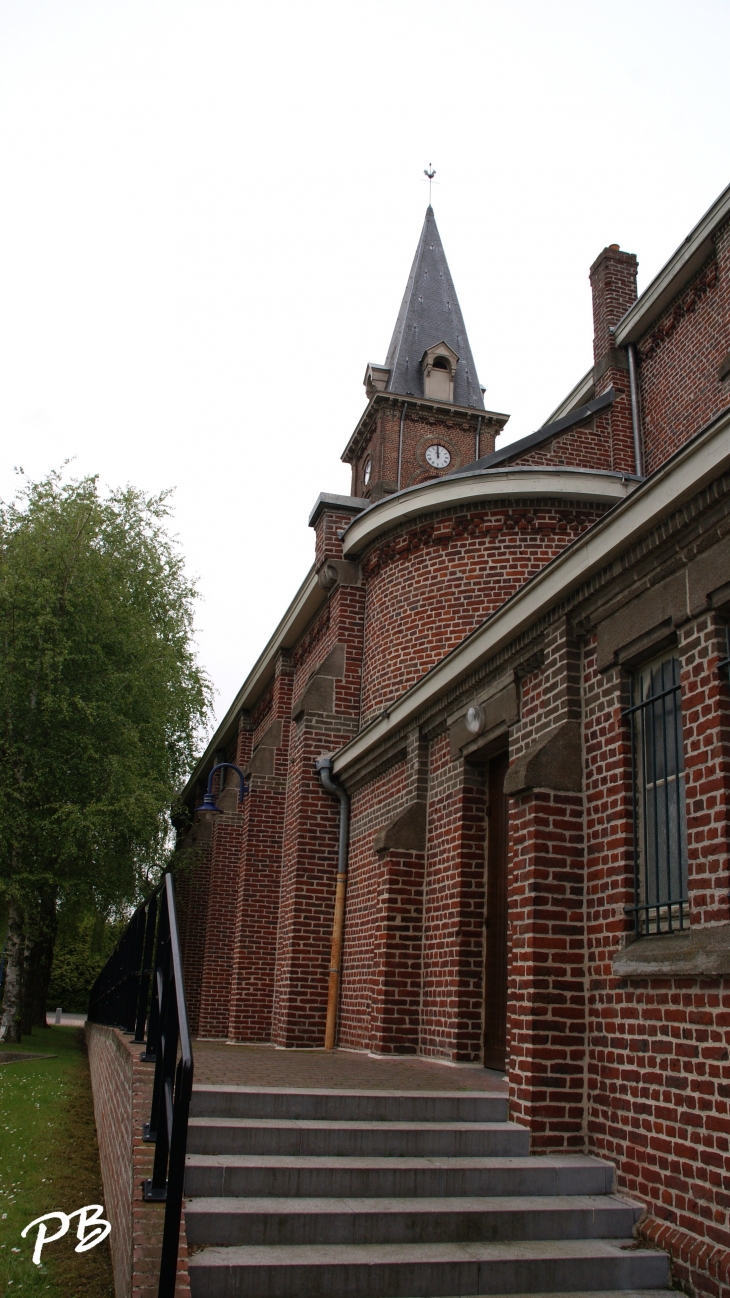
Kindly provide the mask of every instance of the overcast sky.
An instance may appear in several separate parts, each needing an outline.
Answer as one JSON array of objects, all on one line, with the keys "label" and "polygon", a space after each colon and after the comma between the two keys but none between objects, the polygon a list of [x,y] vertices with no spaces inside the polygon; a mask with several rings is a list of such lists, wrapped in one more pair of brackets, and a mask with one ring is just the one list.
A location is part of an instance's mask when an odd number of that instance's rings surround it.
[{"label": "overcast sky", "polygon": [[489,408],[511,413],[506,440],[536,429],[592,363],[589,264],[608,242],[637,253],[643,289],[730,179],[728,132],[730,6],[726,0],[385,0],[266,0],[0,0],[0,495],[14,493],[16,464],[35,478],[73,456],[73,474],[98,473],[103,484],[175,489],[175,527],[200,586],[199,645],[223,713],[311,564],[314,543],[306,518],[320,490],[349,493],[349,471],[339,457],[364,407],[364,366],[384,360],[429,196],[423,167],[436,167],[433,203]]}]

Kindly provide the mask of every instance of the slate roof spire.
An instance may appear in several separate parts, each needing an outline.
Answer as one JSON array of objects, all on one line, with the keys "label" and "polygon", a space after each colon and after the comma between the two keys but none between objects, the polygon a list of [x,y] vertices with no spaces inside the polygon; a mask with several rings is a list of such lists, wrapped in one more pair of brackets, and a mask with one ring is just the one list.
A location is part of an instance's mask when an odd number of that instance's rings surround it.
[{"label": "slate roof spire", "polygon": [[458,358],[454,380],[453,401],[456,405],[484,409],[484,402],[462,314],[432,209],[429,205],[384,367],[390,371],[386,391],[423,397],[424,383],[421,361],[427,350],[442,342],[448,344]]}]

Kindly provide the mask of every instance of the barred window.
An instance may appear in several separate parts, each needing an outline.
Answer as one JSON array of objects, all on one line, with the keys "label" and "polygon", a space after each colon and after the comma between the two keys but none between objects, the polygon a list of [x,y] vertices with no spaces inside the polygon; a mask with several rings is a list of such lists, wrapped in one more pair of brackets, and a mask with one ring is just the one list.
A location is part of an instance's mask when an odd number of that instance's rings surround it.
[{"label": "barred window", "polygon": [[637,932],[645,934],[678,931],[688,926],[687,895],[687,846],[684,757],[679,659],[669,655],[641,669],[633,678],[630,714],[633,734],[633,764],[635,859],[635,903],[631,909],[635,915]]}]

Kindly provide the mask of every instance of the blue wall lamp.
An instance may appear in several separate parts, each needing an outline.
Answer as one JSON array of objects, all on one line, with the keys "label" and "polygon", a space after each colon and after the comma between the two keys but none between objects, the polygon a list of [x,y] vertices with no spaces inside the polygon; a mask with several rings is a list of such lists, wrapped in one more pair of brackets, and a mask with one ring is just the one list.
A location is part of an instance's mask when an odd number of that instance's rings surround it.
[{"label": "blue wall lamp", "polygon": [[216,797],[212,792],[213,780],[216,773],[223,768],[233,769],[237,774],[240,782],[238,804],[242,804],[244,795],[248,790],[242,770],[234,764],[227,762],[222,762],[215,765],[211,770],[209,774],[206,792],[201,805],[195,809],[196,814],[200,815],[202,819],[213,821],[214,814],[222,812],[222,808],[217,806]]}]

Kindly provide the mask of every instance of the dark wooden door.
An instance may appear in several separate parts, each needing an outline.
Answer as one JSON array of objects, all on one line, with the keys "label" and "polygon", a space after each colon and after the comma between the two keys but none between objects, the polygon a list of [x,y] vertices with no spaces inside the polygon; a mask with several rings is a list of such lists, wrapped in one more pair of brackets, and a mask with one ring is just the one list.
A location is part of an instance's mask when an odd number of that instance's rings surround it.
[{"label": "dark wooden door", "polygon": [[484,1067],[504,1070],[506,1063],[507,1025],[507,874],[508,852],[508,800],[504,791],[504,782],[508,764],[508,756],[506,752],[490,760],[488,780],[488,797],[486,918],[485,971],[484,993],[485,997]]}]

